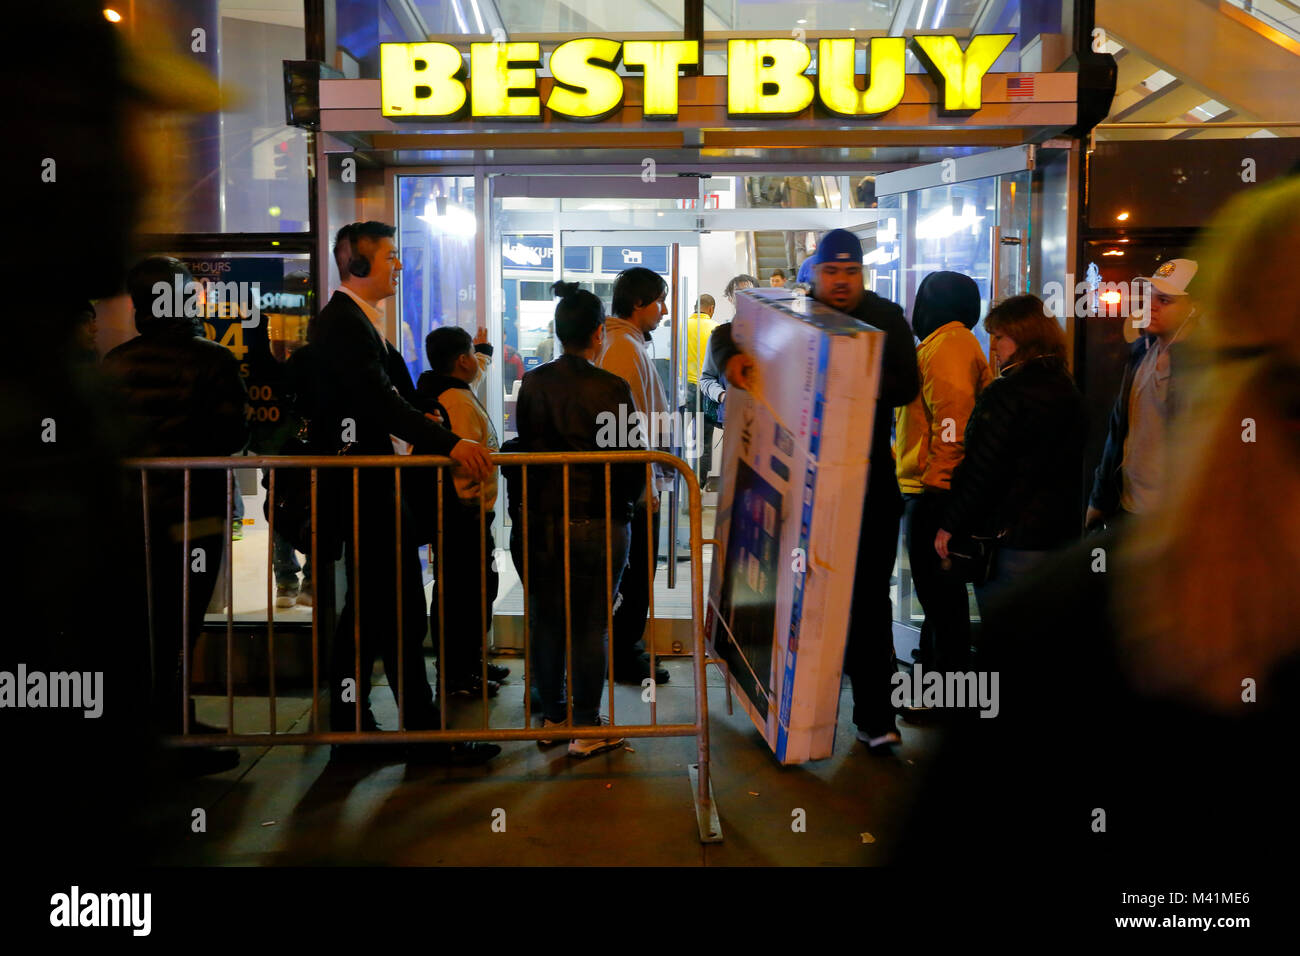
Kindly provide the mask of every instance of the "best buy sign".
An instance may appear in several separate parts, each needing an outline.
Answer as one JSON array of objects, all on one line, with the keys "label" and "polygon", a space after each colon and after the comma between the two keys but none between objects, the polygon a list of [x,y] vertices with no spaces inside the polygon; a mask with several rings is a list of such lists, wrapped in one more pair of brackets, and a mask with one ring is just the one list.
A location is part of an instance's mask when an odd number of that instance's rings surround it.
[{"label": "best buy sign", "polygon": [[[816,99],[827,112],[844,117],[864,118],[882,115],[901,103],[904,92],[906,38],[882,37],[869,39],[871,72],[860,89],[855,71],[855,38],[818,39],[818,70],[814,77],[804,75],[812,60],[808,44],[793,38],[729,40],[727,57],[727,106],[729,116],[741,118],[782,118],[798,115]],[[486,42],[470,44],[468,77],[461,52],[449,43],[425,42],[381,44],[382,113],[387,117],[533,121],[542,119],[543,106],[537,85],[542,53],[538,42]],[[621,42],[602,38],[579,38],[562,43],[553,50],[548,66],[555,81],[544,107],[559,118],[594,122],[614,114],[622,105],[625,84],[616,67],[643,74],[644,118],[675,121],[678,111],[678,80],[681,67],[699,64],[699,42],[686,40]],[[912,36],[912,49],[941,89],[941,113],[967,115],[981,108],[981,79],[1014,38],[1014,34],[974,35],[964,49],[952,35]]]}]

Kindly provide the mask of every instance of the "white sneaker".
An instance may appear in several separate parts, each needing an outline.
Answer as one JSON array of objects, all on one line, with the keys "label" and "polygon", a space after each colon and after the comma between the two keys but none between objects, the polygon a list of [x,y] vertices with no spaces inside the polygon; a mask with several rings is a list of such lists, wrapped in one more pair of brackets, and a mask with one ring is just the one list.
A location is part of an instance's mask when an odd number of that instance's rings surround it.
[{"label": "white sneaker", "polygon": [[891,754],[893,747],[901,744],[901,736],[895,730],[876,737],[871,737],[865,731],[859,730],[856,733],[856,739],[866,745],[872,754]]},{"label": "white sneaker", "polygon": [[[537,742],[538,746],[545,749],[567,741],[564,739],[539,739]],[[556,722],[548,719],[543,719],[543,728],[562,727],[567,726],[567,722]]]},{"label": "white sneaker", "polygon": [[[625,738],[617,738],[589,739],[573,739],[569,741],[568,756],[578,758],[586,758],[621,747],[625,743]],[[609,726],[609,719],[602,714],[599,719],[601,726]]]}]

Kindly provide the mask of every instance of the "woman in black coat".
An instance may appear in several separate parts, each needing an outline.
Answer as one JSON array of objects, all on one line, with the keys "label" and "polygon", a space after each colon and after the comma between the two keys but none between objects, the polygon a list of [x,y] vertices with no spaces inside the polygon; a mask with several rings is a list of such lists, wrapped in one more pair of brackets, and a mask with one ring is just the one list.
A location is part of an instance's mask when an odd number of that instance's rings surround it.
[{"label": "woman in black coat", "polygon": [[982,611],[991,595],[1079,537],[1085,422],[1084,403],[1065,366],[1065,338],[1060,325],[1037,296],[1021,295],[1004,300],[984,319],[999,376],[981,392],[965,430],[965,456],[955,472],[945,520],[935,539],[936,552],[947,561],[950,538],[971,535],[1000,537],[987,582],[975,589]]}]

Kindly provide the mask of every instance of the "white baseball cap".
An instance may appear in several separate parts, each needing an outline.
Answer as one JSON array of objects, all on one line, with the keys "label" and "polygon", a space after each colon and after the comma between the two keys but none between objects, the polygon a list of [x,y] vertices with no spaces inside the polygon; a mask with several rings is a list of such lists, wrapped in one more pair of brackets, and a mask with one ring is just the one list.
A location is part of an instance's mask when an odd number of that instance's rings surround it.
[{"label": "white baseball cap", "polygon": [[1198,263],[1194,260],[1178,258],[1169,260],[1161,264],[1150,277],[1139,277],[1136,281],[1147,281],[1158,291],[1165,294],[1181,296],[1188,294],[1187,289],[1198,270]]}]

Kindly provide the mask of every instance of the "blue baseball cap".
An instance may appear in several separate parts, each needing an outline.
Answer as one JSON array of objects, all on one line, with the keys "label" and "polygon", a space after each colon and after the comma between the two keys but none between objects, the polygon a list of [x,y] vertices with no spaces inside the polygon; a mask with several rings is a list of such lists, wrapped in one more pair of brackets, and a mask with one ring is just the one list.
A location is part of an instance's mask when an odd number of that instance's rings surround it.
[{"label": "blue baseball cap", "polygon": [[861,264],[863,260],[863,252],[861,243],[857,236],[845,229],[833,229],[825,234],[820,240],[814,258],[816,263],[839,262],[854,262]]},{"label": "blue baseball cap", "polygon": [[806,258],[800,266],[797,274],[796,283],[812,285],[812,272],[817,260],[815,254]]}]

